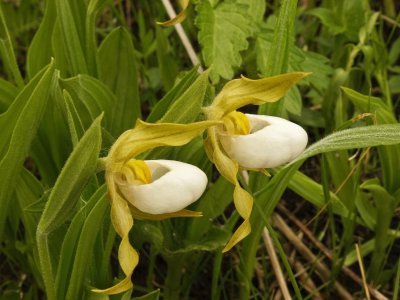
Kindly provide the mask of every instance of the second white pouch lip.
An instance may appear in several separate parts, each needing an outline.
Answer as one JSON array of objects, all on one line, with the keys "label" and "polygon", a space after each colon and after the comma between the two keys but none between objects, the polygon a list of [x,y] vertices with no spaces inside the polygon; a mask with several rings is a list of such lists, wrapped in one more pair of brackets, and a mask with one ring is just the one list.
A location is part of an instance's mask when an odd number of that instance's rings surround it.
[{"label": "second white pouch lip", "polygon": [[250,123],[250,133],[246,135],[235,135],[233,136],[221,134],[220,141],[226,153],[242,167],[251,169],[266,168],[271,168],[279,166],[289,162],[295,158],[304,151],[308,141],[308,137],[306,132],[301,126],[282,118],[272,116],[248,114],[245,114]]}]

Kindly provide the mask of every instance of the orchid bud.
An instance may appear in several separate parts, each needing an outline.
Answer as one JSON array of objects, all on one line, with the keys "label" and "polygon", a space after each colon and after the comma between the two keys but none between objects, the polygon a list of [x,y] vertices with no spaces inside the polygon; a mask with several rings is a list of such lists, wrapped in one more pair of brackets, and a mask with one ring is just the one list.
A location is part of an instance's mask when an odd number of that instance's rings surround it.
[{"label": "orchid bud", "polygon": [[291,161],[304,151],[307,144],[308,138],[306,131],[300,126],[285,119],[277,117],[261,115],[245,114],[250,124],[250,133],[245,135],[231,135],[221,134],[220,139],[222,145],[227,154],[242,167],[251,169],[270,168],[276,167],[282,165]]},{"label": "orchid bud", "polygon": [[117,184],[125,199],[141,211],[150,214],[160,214],[177,212],[199,199],[206,187],[207,183],[207,177],[204,172],[197,167],[183,162],[168,160],[146,160],[145,163],[150,171],[150,175],[149,182],[142,184],[137,184],[137,182],[129,182],[129,180],[122,181],[118,180]]}]

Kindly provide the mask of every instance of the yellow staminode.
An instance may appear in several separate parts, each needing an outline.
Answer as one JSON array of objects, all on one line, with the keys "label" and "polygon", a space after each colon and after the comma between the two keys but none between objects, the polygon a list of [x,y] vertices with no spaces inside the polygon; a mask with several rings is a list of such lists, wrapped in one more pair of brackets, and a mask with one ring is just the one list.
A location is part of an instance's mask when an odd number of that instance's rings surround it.
[{"label": "yellow staminode", "polygon": [[136,181],[138,181],[143,184],[147,184],[151,182],[151,173],[149,168],[146,163],[142,160],[130,159],[125,165],[124,175],[125,175],[127,182],[132,184]]},{"label": "yellow staminode", "polygon": [[226,133],[230,135],[246,135],[250,133],[250,123],[246,116],[242,113],[237,111],[233,111],[227,115],[223,118],[223,125]]}]

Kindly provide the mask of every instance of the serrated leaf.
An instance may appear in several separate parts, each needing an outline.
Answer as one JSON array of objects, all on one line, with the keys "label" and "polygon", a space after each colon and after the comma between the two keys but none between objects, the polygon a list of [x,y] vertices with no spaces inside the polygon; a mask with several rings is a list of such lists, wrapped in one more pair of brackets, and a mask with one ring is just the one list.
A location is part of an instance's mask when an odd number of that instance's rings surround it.
[{"label": "serrated leaf", "polygon": [[208,0],[200,2],[197,7],[198,16],[196,20],[196,24],[199,29],[198,39],[202,47],[202,54],[206,67],[212,67],[211,76],[213,82],[218,83],[220,77],[227,79],[231,79],[234,75],[235,68],[237,68],[242,64],[242,60],[240,52],[248,48],[248,43],[247,39],[253,32],[251,20],[247,14],[247,6],[234,2],[227,2],[219,3],[214,9]]}]

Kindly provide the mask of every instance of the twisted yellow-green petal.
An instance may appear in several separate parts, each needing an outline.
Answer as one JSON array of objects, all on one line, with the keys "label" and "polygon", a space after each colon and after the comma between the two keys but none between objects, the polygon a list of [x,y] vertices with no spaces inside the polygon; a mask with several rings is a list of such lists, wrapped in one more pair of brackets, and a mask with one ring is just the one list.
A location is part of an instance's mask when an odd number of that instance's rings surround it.
[{"label": "twisted yellow-green petal", "polygon": [[245,190],[240,185],[237,178],[237,174],[239,170],[239,166],[237,162],[229,157],[223,149],[220,143],[220,137],[224,135],[244,135],[250,133],[250,124],[248,118],[242,113],[235,110],[250,104],[259,105],[276,101],[283,97],[288,90],[298,81],[311,73],[297,72],[289,73],[257,80],[253,80],[243,77],[239,79],[232,80],[228,82],[214,100],[210,106],[203,108],[208,120],[221,120],[224,124],[207,129],[208,135],[204,142],[206,153],[210,160],[214,163],[221,175],[231,182],[235,186],[233,195],[235,207],[240,215],[244,220],[232,236],[223,250],[225,252],[229,250],[236,244],[247,236],[251,231],[251,226],[249,220],[251,214],[253,203],[253,197]]},{"label": "twisted yellow-green petal", "polygon": [[251,233],[251,226],[249,221],[253,204],[253,197],[245,190],[241,187],[237,178],[237,174],[239,170],[238,164],[227,156],[220,147],[217,137],[217,129],[211,127],[208,131],[208,136],[205,142],[206,150],[208,156],[213,162],[222,176],[235,185],[233,197],[235,206],[240,216],[244,219],[243,223],[239,226],[223,249],[223,252],[229,251],[232,247],[238,243],[248,235]]},{"label": "twisted yellow-green petal", "polygon": [[301,79],[310,74],[311,73],[299,72],[291,72],[293,73],[288,73],[256,80],[252,80],[244,77],[230,81],[226,84],[210,106],[205,109],[209,119],[219,119],[231,112],[236,110],[241,107],[251,104],[258,105],[264,104],[270,102],[275,102],[283,97],[291,86]]},{"label": "twisted yellow-green petal", "polygon": [[209,127],[221,123],[221,121],[205,121],[188,124],[160,123],[153,124],[138,120],[134,128],[123,133],[117,140],[112,147],[107,158],[106,164],[106,168],[110,168],[119,171],[122,165],[129,160],[146,151],[161,146],[180,146],[185,144]]},{"label": "twisted yellow-green petal", "polygon": [[118,259],[121,267],[126,277],[119,283],[107,289],[94,289],[91,291],[107,294],[117,294],[128,290],[133,287],[131,277],[134,270],[138,263],[139,258],[136,251],[129,242],[129,233],[133,225],[133,219],[128,205],[126,201],[118,195],[112,174],[106,174],[106,179],[109,190],[109,195],[111,199],[111,221],[117,233],[121,238],[121,242],[118,251]]},{"label": "twisted yellow-green petal", "polygon": [[134,128],[123,133],[117,140],[111,148],[105,161],[106,181],[108,187],[111,206],[111,217],[112,223],[117,233],[121,237],[121,241],[118,251],[118,259],[121,267],[126,277],[117,284],[107,289],[95,289],[92,291],[107,294],[115,294],[123,292],[133,287],[131,279],[134,270],[138,263],[138,254],[129,241],[129,233],[133,226],[133,217],[144,219],[160,220],[172,217],[196,217],[201,216],[201,213],[187,210],[182,210],[177,212],[155,215],[143,212],[128,203],[128,201],[121,196],[117,183],[126,184],[146,184],[151,182],[151,173],[145,162],[140,160],[135,159],[136,156],[148,150],[161,146],[179,146],[187,143],[210,126],[222,123],[219,121],[206,121],[187,124],[160,123],[156,124],[147,123],[139,120]]},{"label": "twisted yellow-green petal", "polygon": [[187,8],[189,4],[189,0],[182,0],[181,3],[181,5],[182,9],[180,13],[176,15],[176,17],[164,22],[157,22],[158,25],[167,26],[171,26],[175,25],[184,21],[187,15],[186,12]]}]

